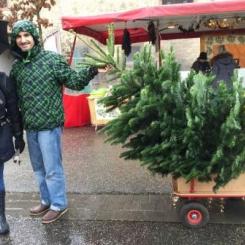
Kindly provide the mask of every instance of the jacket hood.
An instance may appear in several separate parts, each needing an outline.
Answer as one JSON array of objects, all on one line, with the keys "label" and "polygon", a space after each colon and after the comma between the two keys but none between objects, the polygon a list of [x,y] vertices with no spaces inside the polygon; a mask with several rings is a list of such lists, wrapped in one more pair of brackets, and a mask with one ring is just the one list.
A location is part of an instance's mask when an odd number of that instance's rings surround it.
[{"label": "jacket hood", "polygon": [[227,65],[234,64],[234,61],[232,55],[228,53],[224,53],[226,54],[221,54],[216,57],[215,62],[223,65]]},{"label": "jacket hood", "polygon": [[21,32],[27,32],[31,34],[35,42],[35,45],[40,45],[40,38],[36,25],[32,22],[28,20],[19,20],[21,21],[17,21],[13,26],[11,36],[11,49],[12,51],[21,55],[22,52],[21,51],[16,44],[16,39],[17,35]]}]

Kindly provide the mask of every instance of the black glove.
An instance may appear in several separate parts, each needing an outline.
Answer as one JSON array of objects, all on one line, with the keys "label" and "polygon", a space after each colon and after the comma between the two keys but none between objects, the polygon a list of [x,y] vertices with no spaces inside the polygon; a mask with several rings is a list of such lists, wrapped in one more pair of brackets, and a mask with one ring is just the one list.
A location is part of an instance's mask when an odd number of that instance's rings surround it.
[{"label": "black glove", "polygon": [[21,153],[22,153],[25,147],[25,143],[23,137],[24,136],[18,136],[16,137],[15,138],[15,150],[19,150],[20,152]]}]

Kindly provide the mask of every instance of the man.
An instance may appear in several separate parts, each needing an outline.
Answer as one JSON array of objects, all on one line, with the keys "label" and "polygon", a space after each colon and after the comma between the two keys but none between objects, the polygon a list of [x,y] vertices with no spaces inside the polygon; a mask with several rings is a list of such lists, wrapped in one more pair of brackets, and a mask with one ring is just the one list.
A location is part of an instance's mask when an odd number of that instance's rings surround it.
[{"label": "man", "polygon": [[30,209],[30,215],[35,216],[45,215],[42,218],[42,223],[46,224],[51,223],[60,218],[67,210],[67,198],[65,188],[65,178],[62,164],[61,145],[61,135],[64,122],[64,115],[62,101],[62,87],[63,85],[71,89],[80,90],[99,72],[96,67],[84,67],[78,73],[71,69],[62,56],[50,51],[46,51],[42,49],[39,41],[39,35],[35,25],[30,21],[22,20],[14,23],[11,36],[11,47],[13,52],[17,55],[18,59],[13,66],[10,75],[16,82],[23,122],[26,133],[29,152],[32,167],[38,182],[40,193],[41,204]]},{"label": "man", "polygon": [[212,66],[212,72],[215,76],[215,78],[213,82],[213,87],[215,88],[222,82],[224,82],[230,89],[232,86],[232,81],[231,81],[233,73],[235,68],[239,68],[238,67],[231,53],[227,52],[227,51],[224,45],[220,45],[218,48],[218,54],[212,58],[211,62]]},{"label": "man", "polygon": [[207,53],[205,52],[201,52],[199,56],[193,64],[191,68],[196,72],[196,73],[201,72],[205,74],[208,74],[210,71],[210,67],[207,57]]},{"label": "man", "polygon": [[[23,131],[19,109],[17,104],[17,100],[16,91],[13,81],[8,78],[4,72],[0,72],[0,235],[6,235],[9,231],[9,226],[6,219],[5,212],[5,194],[4,171],[4,166],[5,162],[11,159],[17,150],[21,153],[24,149],[25,145],[23,138]],[[15,142],[13,142],[13,137],[15,138]]]}]

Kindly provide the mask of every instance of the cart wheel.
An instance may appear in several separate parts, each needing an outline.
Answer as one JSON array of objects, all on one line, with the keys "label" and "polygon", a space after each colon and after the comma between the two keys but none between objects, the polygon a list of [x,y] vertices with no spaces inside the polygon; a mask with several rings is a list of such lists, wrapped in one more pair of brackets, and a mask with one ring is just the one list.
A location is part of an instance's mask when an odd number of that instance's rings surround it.
[{"label": "cart wheel", "polygon": [[206,207],[203,205],[199,203],[195,202],[191,202],[184,205],[180,210],[180,217],[184,225],[190,228],[199,228],[205,226],[209,220],[209,213]]}]

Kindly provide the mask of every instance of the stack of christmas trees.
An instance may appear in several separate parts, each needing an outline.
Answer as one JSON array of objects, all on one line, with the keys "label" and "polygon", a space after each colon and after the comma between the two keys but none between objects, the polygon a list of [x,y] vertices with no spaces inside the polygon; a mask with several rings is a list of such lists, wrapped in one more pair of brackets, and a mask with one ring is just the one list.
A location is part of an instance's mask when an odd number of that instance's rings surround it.
[{"label": "stack of christmas trees", "polygon": [[[129,69],[112,69],[118,78],[118,82],[112,87],[111,95],[101,100],[109,110],[118,107],[122,113],[118,117],[107,124],[102,130],[109,136],[107,140],[113,144],[122,144],[124,150],[120,157],[139,160],[141,164],[146,166],[151,172],[166,175],[171,174],[174,178],[183,177],[188,181],[195,178],[201,181],[208,181],[215,175],[215,189],[219,188],[238,176],[245,171],[245,103],[244,90],[238,78],[234,75],[232,88],[227,88],[224,83],[214,89],[212,85],[213,77],[191,72],[186,80],[180,81],[180,66],[176,61],[172,52],[165,56],[162,55],[162,65],[158,66],[152,56],[151,47],[146,46],[142,51],[134,55],[133,67]],[[100,63],[111,64],[114,68],[117,58],[112,51],[111,56],[115,60],[115,64],[102,57],[95,59],[93,63],[90,56],[90,63],[97,64],[99,58]]]}]

